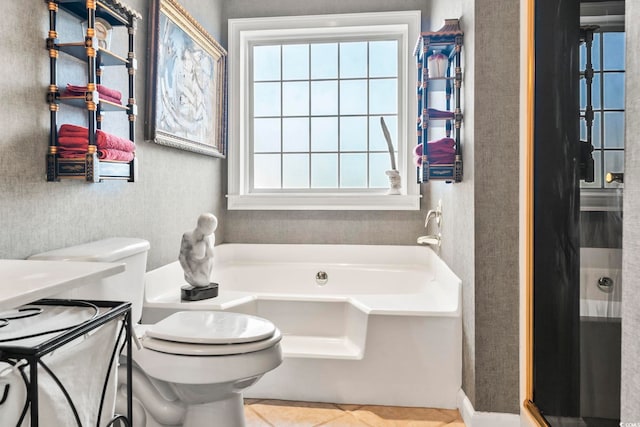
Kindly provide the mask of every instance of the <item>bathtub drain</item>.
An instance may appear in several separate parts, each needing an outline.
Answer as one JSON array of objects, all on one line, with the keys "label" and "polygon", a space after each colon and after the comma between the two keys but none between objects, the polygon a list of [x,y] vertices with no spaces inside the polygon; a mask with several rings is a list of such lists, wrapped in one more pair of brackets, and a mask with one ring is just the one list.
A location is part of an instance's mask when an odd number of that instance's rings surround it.
[{"label": "bathtub drain", "polygon": [[322,271],[318,271],[316,274],[315,279],[317,284],[321,286],[325,285],[328,281],[328,275],[326,272]]}]

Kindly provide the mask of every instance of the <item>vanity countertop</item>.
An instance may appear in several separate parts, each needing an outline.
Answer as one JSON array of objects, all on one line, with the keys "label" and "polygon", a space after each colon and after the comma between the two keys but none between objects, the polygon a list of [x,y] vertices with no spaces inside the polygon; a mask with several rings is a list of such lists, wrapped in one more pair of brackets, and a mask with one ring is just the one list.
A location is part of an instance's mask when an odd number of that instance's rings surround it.
[{"label": "vanity countertop", "polygon": [[125,271],[125,264],[90,262],[55,261],[21,260],[0,260],[0,310],[4,310],[17,307],[40,299],[49,297],[63,291],[75,288],[85,284],[90,281],[110,276]]}]

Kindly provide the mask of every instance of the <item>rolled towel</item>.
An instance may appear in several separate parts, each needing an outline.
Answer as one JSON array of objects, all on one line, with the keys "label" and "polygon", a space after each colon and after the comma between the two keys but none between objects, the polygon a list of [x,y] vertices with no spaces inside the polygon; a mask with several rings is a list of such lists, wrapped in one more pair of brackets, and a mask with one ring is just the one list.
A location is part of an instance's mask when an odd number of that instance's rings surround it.
[{"label": "rolled towel", "polygon": [[[96,88],[101,98],[108,98],[107,100],[120,104],[122,99],[122,94],[120,91],[98,84]],[[87,86],[83,86],[67,84],[66,89],[66,93],[72,96],[80,96],[84,95],[87,90]]]},{"label": "rolled towel", "polygon": [[109,160],[118,161],[129,162],[133,160],[135,156],[133,152],[122,151],[115,149],[98,149],[97,154],[98,152],[98,158],[102,160]]},{"label": "rolled towel", "polygon": [[127,139],[119,137],[115,135],[107,133],[101,130],[96,130],[96,144],[99,149],[115,149],[120,151],[133,153],[135,150],[135,144],[131,141]]}]

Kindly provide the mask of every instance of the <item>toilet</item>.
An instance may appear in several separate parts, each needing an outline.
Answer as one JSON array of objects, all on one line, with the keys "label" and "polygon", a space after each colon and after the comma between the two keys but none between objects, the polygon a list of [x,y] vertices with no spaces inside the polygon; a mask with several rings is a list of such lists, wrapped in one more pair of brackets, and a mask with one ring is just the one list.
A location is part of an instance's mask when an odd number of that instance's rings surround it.
[{"label": "toilet", "polygon": [[[134,404],[133,426],[155,427],[168,426],[201,427],[207,425],[218,425],[228,427],[245,427],[242,391],[282,363],[281,332],[268,320],[245,314],[217,311],[194,310],[175,313],[153,325],[138,324],[134,327],[135,343],[133,347],[133,379],[132,383]],[[111,238],[39,254],[28,258],[35,260],[62,260],[124,263],[126,268],[124,272],[55,296],[59,298],[95,300],[128,301],[132,303],[132,318],[136,323],[141,320],[147,255],[150,245],[146,240],[130,238]],[[116,412],[126,413],[126,404],[119,393]],[[124,367],[120,366],[118,374],[119,385],[125,383]]]}]

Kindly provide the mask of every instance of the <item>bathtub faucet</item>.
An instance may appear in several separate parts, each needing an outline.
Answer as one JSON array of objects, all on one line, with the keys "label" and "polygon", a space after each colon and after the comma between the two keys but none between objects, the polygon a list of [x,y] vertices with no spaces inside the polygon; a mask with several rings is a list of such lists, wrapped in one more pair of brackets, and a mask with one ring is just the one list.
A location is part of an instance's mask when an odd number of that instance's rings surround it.
[{"label": "bathtub faucet", "polygon": [[425,220],[425,228],[429,231],[429,225],[433,220],[437,227],[437,234],[427,234],[427,235],[418,237],[417,244],[425,244],[437,247],[438,249],[441,245],[441,236],[440,229],[442,218],[442,206],[441,201],[439,201],[437,207],[428,211]]}]

